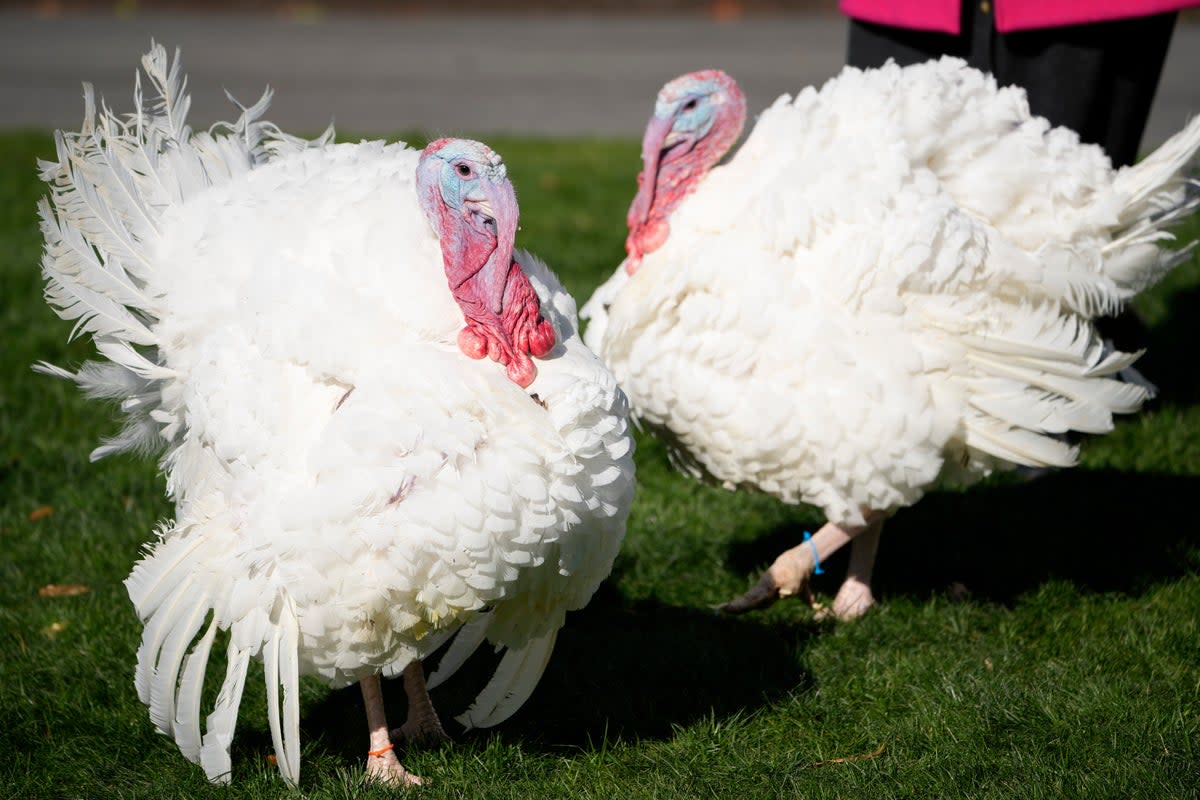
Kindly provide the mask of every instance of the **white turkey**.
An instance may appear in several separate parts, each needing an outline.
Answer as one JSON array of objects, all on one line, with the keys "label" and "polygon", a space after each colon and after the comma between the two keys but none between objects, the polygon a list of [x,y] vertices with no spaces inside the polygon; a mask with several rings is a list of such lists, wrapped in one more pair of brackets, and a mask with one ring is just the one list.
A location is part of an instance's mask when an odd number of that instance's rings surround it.
[{"label": "white turkey", "polygon": [[[517,202],[502,159],[478,141],[439,139],[420,152],[401,144],[303,142],[260,120],[268,96],[233,123],[194,133],[185,123],[188,102],[179,63],[157,45],[141,61],[157,98],[143,100],[139,75],[135,112],[123,119],[95,111],[89,86],[83,131],[57,135],[57,162],[40,165],[52,192],[41,208],[47,300],[106,357],[73,373],[44,364],[41,369],[76,381],[89,395],[118,400],[129,417],[124,431],[92,454],[162,448],[161,465],[176,511],[125,582],[144,629],[134,682],[154,724],[215,782],[230,779],[230,745],[250,659],[264,661],[270,727],[279,768],[287,783],[299,782],[299,677],[313,674],[335,687],[361,682],[369,726],[368,775],[401,783],[420,782],[400,764],[389,739],[378,677],[403,674],[409,699],[408,738],[444,736],[427,694],[421,660],[458,631],[429,686],[449,676],[485,638],[506,651],[488,684],[460,720],[468,727],[496,725],[528,698],[547,664],[566,611],[583,607],[608,572],[622,539],[634,484],[626,401],[612,377],[576,334],[574,303],[544,263],[513,248]],[[202,689],[212,647],[227,630],[225,676],[202,735]]]},{"label": "white turkey", "polygon": [[581,310],[591,320],[584,337],[616,374],[638,418],[662,434],[688,473],[821,508],[828,521],[813,537],[781,555],[752,590],[723,607],[737,613],[804,591],[815,566],[852,539],[849,573],[831,608],[838,618],[855,618],[873,604],[870,576],[882,521],[941,482],[971,483],[995,469],[1073,465],[1078,453],[1058,435],[1071,431],[1101,433],[1112,429],[1112,414],[1134,412],[1151,390],[1115,379],[1140,355],[1114,351],[1097,336],[1094,319],[1112,312],[1187,256],[1187,250],[1163,250],[1169,227],[1196,208],[1200,194],[1184,173],[1200,146],[1199,118],[1137,166],[1114,171],[1102,150],[1030,114],[1023,90],[1006,87],[952,57],[904,68],[846,69],[823,87],[780,98],[760,116],[742,147],[724,165],[716,166],[743,126],[746,104],[735,82],[721,71],[689,73],[663,87],[646,131],[638,192],[629,212],[628,258]]}]

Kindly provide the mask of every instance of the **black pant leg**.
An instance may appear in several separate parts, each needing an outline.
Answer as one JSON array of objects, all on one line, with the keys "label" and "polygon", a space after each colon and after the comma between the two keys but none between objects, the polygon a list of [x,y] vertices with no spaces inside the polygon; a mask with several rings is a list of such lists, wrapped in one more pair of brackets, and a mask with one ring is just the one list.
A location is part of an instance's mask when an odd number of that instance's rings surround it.
[{"label": "black pant leg", "polygon": [[876,68],[881,66],[889,59],[894,59],[901,67],[948,55],[957,56],[969,60],[971,42],[960,35],[892,27],[851,19],[847,52],[847,64],[859,68]]}]

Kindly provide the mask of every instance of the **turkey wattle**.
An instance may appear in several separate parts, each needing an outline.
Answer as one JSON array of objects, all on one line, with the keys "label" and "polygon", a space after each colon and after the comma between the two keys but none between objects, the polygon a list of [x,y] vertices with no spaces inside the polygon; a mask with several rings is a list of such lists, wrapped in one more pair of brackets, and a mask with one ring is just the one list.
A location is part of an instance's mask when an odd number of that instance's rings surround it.
[{"label": "turkey wattle", "polygon": [[[513,248],[517,203],[501,158],[479,142],[442,138],[419,152],[402,144],[303,142],[258,119],[269,98],[205,133],[188,129],[180,65],[156,45],[142,63],[158,98],[143,104],[140,77],[132,116],[96,115],[89,86],[84,129],[57,136],[58,162],[41,164],[52,195],[41,205],[48,301],[107,358],[70,372],[42,364],[42,370],[74,380],[92,396],[119,400],[129,419],[123,432],[92,454],[157,448],[176,511],[125,582],[144,629],[135,683],[155,725],[214,781],[230,779],[230,746],[249,660],[263,659],[277,766],[289,784],[299,781],[299,676],[313,673],[334,687],[361,681],[371,731],[367,773],[388,781],[417,782],[392,752],[377,676],[404,674],[411,707],[403,732],[412,739],[443,736],[427,694],[421,661],[457,632],[429,686],[449,676],[485,638],[507,650],[488,684],[460,720],[469,727],[500,723],[528,698],[546,666],[566,611],[583,606],[608,572],[622,540],[633,488],[632,446],[624,397],[612,376],[576,334],[574,302],[543,263]],[[201,735],[202,686],[217,632],[228,631],[226,675]]]},{"label": "turkey wattle", "polygon": [[1187,257],[1187,250],[1162,250],[1167,227],[1197,208],[1200,194],[1184,173],[1200,146],[1200,117],[1138,165],[1114,171],[1102,150],[1030,114],[1025,95],[952,58],[903,68],[847,69],[821,88],[781,97],[761,115],[742,147],[724,165],[715,166],[743,126],[745,104],[734,80],[715,71],[686,74],[663,87],[646,133],[638,193],[629,212],[628,259],[581,310],[591,320],[584,337],[616,374],[638,417],[665,434],[685,470],[732,488],[747,487],[821,508],[829,521],[813,538],[780,556],[753,590],[724,607],[737,613],[801,591],[819,559],[853,539],[849,574],[834,600],[833,612],[842,619],[858,616],[874,602],[868,585],[882,520],[942,481],[973,482],[997,467],[1073,465],[1078,454],[1056,434],[1110,431],[1113,414],[1138,410],[1151,390],[1115,379],[1140,355],[1116,352],[1098,337],[1094,324]]}]

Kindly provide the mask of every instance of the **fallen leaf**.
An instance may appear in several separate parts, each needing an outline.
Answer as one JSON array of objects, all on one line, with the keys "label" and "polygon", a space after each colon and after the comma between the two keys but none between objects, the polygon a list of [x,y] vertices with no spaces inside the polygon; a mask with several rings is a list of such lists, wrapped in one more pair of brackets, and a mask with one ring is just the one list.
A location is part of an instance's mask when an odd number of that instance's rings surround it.
[{"label": "fallen leaf", "polygon": [[272,752],[266,755],[267,761],[273,766],[277,765],[277,758]]},{"label": "fallen leaf", "polygon": [[879,756],[884,752],[886,745],[882,743],[877,749],[868,753],[851,756],[840,757],[818,762],[813,766],[817,767],[831,764],[863,761],[873,759]]},{"label": "fallen leaf", "polygon": [[38,595],[42,597],[68,597],[81,595],[90,592],[90,587],[84,584],[49,584],[38,589]]},{"label": "fallen leaf", "polygon": [[66,629],[68,623],[57,621],[41,629],[41,633],[48,638],[53,639],[61,632]]},{"label": "fallen leaf", "polygon": [[37,508],[29,514],[29,521],[35,522],[51,515],[54,513],[53,507],[49,505],[44,505]]}]

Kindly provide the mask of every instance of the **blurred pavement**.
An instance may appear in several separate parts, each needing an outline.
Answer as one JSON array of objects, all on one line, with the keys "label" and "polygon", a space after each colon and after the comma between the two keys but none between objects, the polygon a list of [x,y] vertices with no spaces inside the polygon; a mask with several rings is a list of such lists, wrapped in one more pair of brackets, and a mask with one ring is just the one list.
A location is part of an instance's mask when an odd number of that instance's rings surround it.
[{"label": "blurred pavement", "polygon": [[[780,94],[824,81],[842,66],[847,26],[838,16],[811,14],[718,21],[694,16],[654,17],[520,16],[384,16],[332,15],[308,21],[253,15],[145,13],[130,17],[74,15],[45,19],[18,12],[0,12],[0,128],[78,127],[82,113],[80,82],[91,81],[117,111],[130,111],[134,69],[152,37],[170,48],[181,46],[193,102],[190,120],[196,128],[236,116],[221,90],[228,89],[245,104],[256,100],[267,83],[277,90],[269,117],[287,131],[312,135],[333,120],[342,133],[374,136],[415,129],[435,134],[502,133],[639,138],[659,86],[668,79],[688,70],[720,66],[742,83],[752,111],[760,110]],[[1176,32],[1144,144],[1147,148],[1160,142],[1200,110],[1200,25],[1179,25]]]}]

